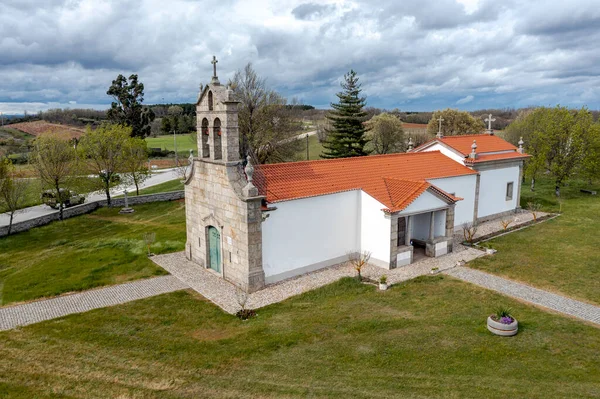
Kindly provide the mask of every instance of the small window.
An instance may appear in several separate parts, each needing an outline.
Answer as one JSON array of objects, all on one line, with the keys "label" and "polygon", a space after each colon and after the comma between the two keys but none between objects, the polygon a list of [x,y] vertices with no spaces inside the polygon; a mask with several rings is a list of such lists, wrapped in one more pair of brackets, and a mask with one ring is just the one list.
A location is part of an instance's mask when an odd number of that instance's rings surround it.
[{"label": "small window", "polygon": [[513,188],[514,184],[513,182],[509,182],[508,184],[507,182],[506,193],[506,200],[512,200],[513,196]]}]

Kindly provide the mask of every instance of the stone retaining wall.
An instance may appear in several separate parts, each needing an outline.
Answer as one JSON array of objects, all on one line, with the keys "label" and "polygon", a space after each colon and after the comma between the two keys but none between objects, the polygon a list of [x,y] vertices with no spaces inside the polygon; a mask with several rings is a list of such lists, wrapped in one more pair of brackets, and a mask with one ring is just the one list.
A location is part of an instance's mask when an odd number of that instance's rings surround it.
[{"label": "stone retaining wall", "polygon": [[[168,201],[184,199],[185,191],[177,191],[137,196],[128,198],[128,202],[130,206],[144,203]],[[59,219],[59,211],[36,218],[12,224],[11,234],[27,231],[35,227],[43,226]],[[107,206],[107,200],[99,200],[63,209],[63,216],[65,219],[89,213],[99,208]],[[124,198],[111,198],[111,207],[117,208],[124,207],[125,203]],[[0,229],[0,237],[8,235],[8,226],[2,226]]]}]

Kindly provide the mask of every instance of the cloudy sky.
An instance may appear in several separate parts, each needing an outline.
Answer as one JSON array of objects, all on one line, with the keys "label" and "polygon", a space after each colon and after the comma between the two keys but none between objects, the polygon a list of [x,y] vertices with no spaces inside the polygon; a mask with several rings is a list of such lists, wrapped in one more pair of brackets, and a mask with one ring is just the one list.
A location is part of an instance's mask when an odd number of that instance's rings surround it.
[{"label": "cloudy sky", "polygon": [[145,103],[195,102],[199,84],[208,82],[212,74],[211,57],[217,55],[219,79],[224,82],[248,62],[281,94],[322,108],[334,100],[343,74],[352,68],[358,72],[369,105],[404,110],[433,110],[445,107],[468,109],[560,104],[578,107],[600,108],[600,0],[548,0],[544,1],[482,0],[288,0],[168,0],[0,0],[0,112],[9,113],[35,112],[50,107],[107,107],[110,101],[105,91],[118,74],[136,73],[145,85]]}]

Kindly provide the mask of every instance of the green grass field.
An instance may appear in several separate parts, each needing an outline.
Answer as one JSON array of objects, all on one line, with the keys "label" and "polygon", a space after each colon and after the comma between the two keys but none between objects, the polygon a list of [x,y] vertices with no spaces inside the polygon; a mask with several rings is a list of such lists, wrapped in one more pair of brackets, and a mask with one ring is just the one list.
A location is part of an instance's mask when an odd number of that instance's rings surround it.
[{"label": "green grass field", "polygon": [[[494,256],[481,258],[469,263],[469,266],[516,280],[522,281],[534,286],[600,305],[600,257],[598,250],[600,243],[600,197],[580,193],[580,188],[590,188],[587,184],[575,181],[569,186],[562,189],[562,198],[559,202],[554,195],[554,186],[548,181],[540,180],[534,193],[530,192],[528,184],[523,186],[522,193],[522,204],[525,208],[529,201],[541,202],[547,210],[556,211],[562,209],[562,215],[553,220],[489,241],[490,245],[499,251]],[[596,186],[596,190],[600,191],[600,187]]]},{"label": "green grass field", "polygon": [[[148,148],[158,148],[165,149],[170,151],[174,151],[175,146],[174,139],[173,135],[164,135],[154,138],[150,137],[146,138]],[[194,154],[197,154],[197,143],[193,140],[193,136],[190,134],[176,134],[177,149],[178,153],[182,152],[189,153],[190,149],[194,150]]]},{"label": "green grass field", "polygon": [[[596,398],[600,391],[600,329],[508,299],[498,294],[443,276],[417,278],[383,292],[349,278],[258,311],[258,317],[243,322],[225,313],[195,293],[183,291],[41,323],[0,334],[0,398],[64,398],[87,397],[125,398],[536,398]],[[511,338],[493,336],[485,327],[486,318],[498,304],[510,306],[520,323],[520,334]]]},{"label": "green grass field", "polygon": [[[309,160],[317,160],[322,159],[320,156],[323,150],[323,147],[321,143],[320,144],[317,137],[318,136],[314,135],[309,137],[308,149],[309,151]],[[297,153],[297,160],[307,160],[306,155],[306,145],[304,145],[303,150]],[[300,140],[305,144],[306,142],[306,138]]]},{"label": "green grass field", "polygon": [[0,239],[0,305],[57,295],[67,292],[83,290],[166,273],[147,258],[143,233],[156,232],[156,239],[150,250],[155,253],[182,251],[185,244],[185,223],[184,204],[180,202],[162,202],[135,206],[135,214],[119,215],[119,209],[102,208],[90,214],[73,218]]},{"label": "green grass field", "polygon": [[[184,186],[183,182],[179,179],[168,181],[157,185],[146,188],[141,189],[139,194],[144,195],[167,192],[184,190]],[[127,195],[131,196],[136,196],[135,190]],[[115,197],[116,199],[124,196],[120,195]]]}]

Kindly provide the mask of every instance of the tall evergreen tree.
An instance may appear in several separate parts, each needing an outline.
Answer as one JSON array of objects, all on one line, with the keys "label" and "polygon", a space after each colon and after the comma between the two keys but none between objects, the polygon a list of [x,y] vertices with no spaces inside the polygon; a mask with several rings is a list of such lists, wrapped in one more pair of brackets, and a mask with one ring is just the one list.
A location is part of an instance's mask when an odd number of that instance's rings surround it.
[{"label": "tall evergreen tree", "polygon": [[336,94],[339,99],[339,103],[330,103],[333,109],[326,117],[331,123],[332,128],[327,131],[328,135],[324,146],[325,150],[321,156],[323,158],[339,158],[369,155],[369,151],[365,149],[365,145],[370,141],[366,137],[366,129],[363,123],[365,121],[367,114],[363,109],[366,104],[365,97],[359,97],[361,90],[361,86],[358,82],[359,79],[355,71],[350,70],[350,72],[344,75],[344,82],[340,84],[343,90]]}]

